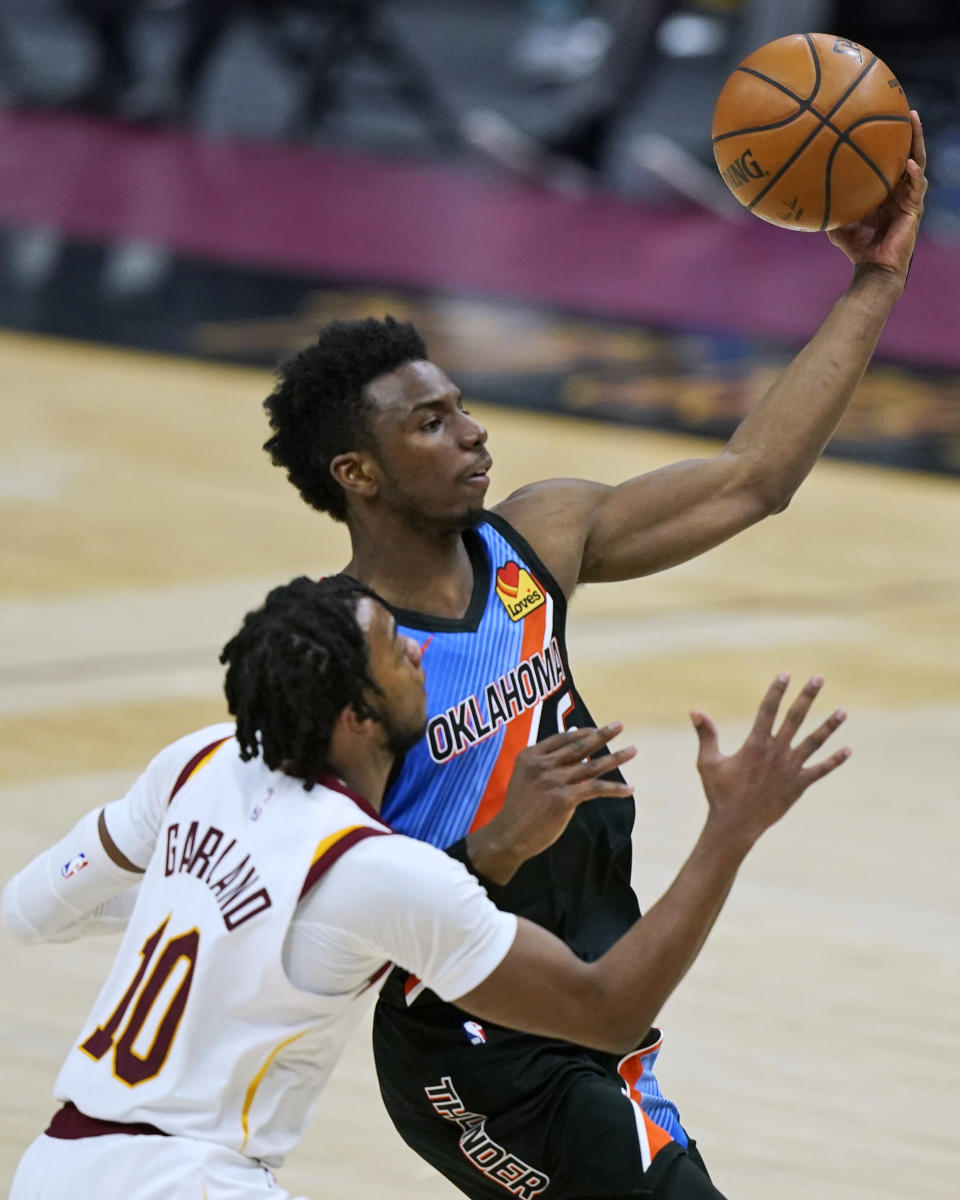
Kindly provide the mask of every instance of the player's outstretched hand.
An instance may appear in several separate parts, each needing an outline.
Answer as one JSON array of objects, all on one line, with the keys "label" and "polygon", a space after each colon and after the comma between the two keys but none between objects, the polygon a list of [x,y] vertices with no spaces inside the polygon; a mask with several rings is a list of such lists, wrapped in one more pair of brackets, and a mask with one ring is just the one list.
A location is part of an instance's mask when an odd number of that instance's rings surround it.
[{"label": "player's outstretched hand", "polygon": [[602,778],[636,755],[633,745],[594,758],[623,728],[615,722],[598,729],[575,729],[559,733],[518,753],[501,812],[488,824],[470,835],[467,848],[476,871],[497,883],[506,883],[521,863],[548,848],[562,835],[577,807],[588,800],[631,796],[632,785]]},{"label": "player's outstretched hand", "polygon": [[871,265],[888,270],[905,281],[914,250],[927,184],[925,176],[926,154],[922,127],[918,113],[912,109],[912,146],[904,174],[885,201],[860,221],[843,226],[828,233],[830,240],[841,249],[856,266]]},{"label": "player's outstretched hand", "polygon": [[783,673],[774,679],[761,703],[752,728],[740,750],[727,757],[720,752],[716,726],[703,712],[690,713],[699,741],[697,764],[709,805],[709,821],[725,825],[729,833],[748,846],[781,817],[812,783],[826,776],[849,758],[850,748],[839,749],[828,758],[807,766],[808,761],[846,719],[844,710],[838,709],[794,746],[793,741],[824,681],[818,676],[811,677],[788,710],[778,730],[773,727],[790,678]]}]

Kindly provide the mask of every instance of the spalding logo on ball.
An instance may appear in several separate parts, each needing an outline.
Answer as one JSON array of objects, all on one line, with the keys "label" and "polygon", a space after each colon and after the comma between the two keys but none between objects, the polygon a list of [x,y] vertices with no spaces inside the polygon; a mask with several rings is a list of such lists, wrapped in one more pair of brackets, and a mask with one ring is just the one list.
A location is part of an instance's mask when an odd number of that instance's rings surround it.
[{"label": "spalding logo on ball", "polygon": [[728,78],[716,101],[712,129],[714,155],[723,179],[738,201],[762,219],[786,228],[808,231],[827,231],[861,219],[885,199],[904,172],[912,138],[909,108],[903,89],[885,64],[867,49],[849,40],[826,33],[788,35],[762,46],[745,59]]}]

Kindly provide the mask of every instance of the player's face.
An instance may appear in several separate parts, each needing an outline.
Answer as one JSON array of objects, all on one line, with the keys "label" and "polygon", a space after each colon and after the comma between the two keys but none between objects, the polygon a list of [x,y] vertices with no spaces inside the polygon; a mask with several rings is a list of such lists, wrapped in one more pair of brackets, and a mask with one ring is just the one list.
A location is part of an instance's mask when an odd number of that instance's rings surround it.
[{"label": "player's face", "polygon": [[371,420],[376,449],[374,454],[380,475],[380,497],[391,510],[404,514],[415,526],[434,525],[462,528],[473,526],[481,517],[492,461],[486,449],[487,431],[464,410],[460,392],[440,369],[426,360],[417,360],[375,379],[366,389],[374,408]]},{"label": "player's face", "polygon": [[367,637],[370,671],[381,692],[371,698],[386,736],[388,748],[395,755],[404,753],[420,740],[426,728],[426,696],[420,646],[415,640],[398,632],[394,618],[382,605],[364,596],[358,604],[357,618]]}]

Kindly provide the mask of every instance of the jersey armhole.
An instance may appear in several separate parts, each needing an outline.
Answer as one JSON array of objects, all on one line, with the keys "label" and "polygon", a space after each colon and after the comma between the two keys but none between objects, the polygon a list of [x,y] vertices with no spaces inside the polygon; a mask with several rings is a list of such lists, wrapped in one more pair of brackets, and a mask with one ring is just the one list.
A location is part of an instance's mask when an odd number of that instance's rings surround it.
[{"label": "jersey armhole", "polygon": [[533,570],[536,577],[549,591],[554,602],[555,612],[563,629],[567,610],[567,599],[555,578],[529,543],[506,519],[488,509],[484,515],[486,522],[521,554]]}]

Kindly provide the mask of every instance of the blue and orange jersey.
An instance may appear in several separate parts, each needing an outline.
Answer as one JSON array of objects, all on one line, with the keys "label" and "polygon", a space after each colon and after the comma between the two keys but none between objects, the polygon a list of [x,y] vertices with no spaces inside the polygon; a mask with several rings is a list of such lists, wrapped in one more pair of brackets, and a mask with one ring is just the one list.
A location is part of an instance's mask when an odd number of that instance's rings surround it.
[{"label": "blue and orange jersey", "polygon": [[[399,628],[424,646],[428,723],[426,736],[405,758],[387,792],[381,814],[393,829],[446,849],[489,820],[500,810],[515,758],[523,748],[562,729],[595,724],[573,685],[565,641],[566,597],[527,542],[501,518],[489,512],[480,526],[463,534],[474,571],[474,590],[466,615],[457,621],[394,608]],[[581,805],[563,836],[549,849],[524,865],[497,899],[500,906],[538,921],[565,939],[581,957],[596,958],[639,916],[630,883],[632,799]]]}]

